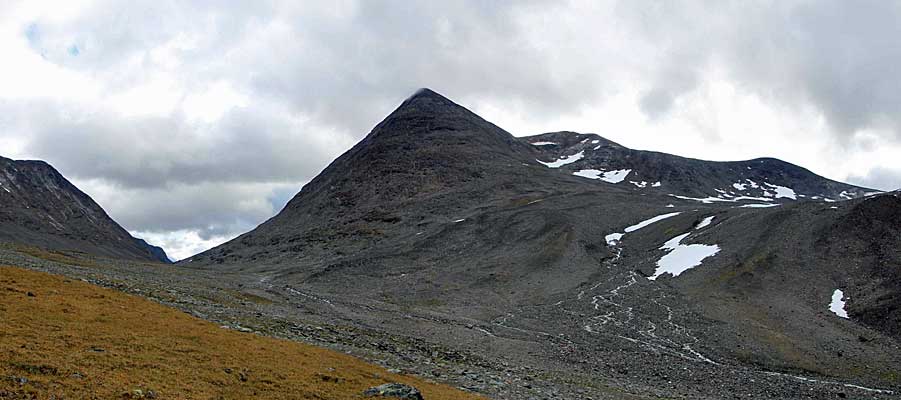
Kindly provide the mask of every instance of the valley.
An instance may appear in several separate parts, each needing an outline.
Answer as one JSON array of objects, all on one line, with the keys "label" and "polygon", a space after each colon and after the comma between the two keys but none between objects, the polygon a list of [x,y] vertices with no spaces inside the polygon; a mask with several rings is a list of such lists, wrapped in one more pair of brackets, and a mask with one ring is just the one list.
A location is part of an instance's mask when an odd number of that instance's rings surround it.
[{"label": "valley", "polygon": [[517,138],[439,94],[424,88],[412,95],[363,139],[302,188],[279,214],[232,241],[173,264],[113,257],[95,245],[37,253],[13,243],[0,249],[0,264],[53,273],[145,297],[232,330],[308,343],[351,354],[395,372],[414,375],[497,399],[810,398],[895,398],[899,397],[901,266],[901,198],[898,193],[884,193],[822,178],[803,168],[774,159],[712,162],[626,148],[596,135],[562,132]]}]

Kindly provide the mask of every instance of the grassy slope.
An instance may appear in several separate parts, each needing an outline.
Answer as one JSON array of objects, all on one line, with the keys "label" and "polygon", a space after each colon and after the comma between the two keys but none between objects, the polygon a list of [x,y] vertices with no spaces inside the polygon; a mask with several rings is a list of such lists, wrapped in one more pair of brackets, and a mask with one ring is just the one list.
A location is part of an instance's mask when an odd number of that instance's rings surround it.
[{"label": "grassy slope", "polygon": [[[137,389],[155,391],[157,398],[220,399],[252,398],[303,399],[357,399],[366,388],[388,382],[401,382],[419,387],[426,399],[478,399],[475,395],[410,377],[393,374],[349,356],[299,343],[226,330],[178,311],[141,298],[53,275],[9,267],[0,267],[0,398],[52,398],[121,398]],[[21,377],[29,379],[24,385],[15,379]]]}]

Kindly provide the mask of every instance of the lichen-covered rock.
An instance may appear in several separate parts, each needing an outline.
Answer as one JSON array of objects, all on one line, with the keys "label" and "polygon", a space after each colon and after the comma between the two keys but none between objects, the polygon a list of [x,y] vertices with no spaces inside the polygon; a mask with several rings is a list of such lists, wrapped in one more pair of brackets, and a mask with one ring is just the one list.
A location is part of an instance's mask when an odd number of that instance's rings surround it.
[{"label": "lichen-covered rock", "polygon": [[367,389],[363,394],[368,397],[378,396],[383,397],[392,397],[401,399],[416,400],[423,400],[421,393],[416,388],[406,385],[398,383],[389,383]]}]

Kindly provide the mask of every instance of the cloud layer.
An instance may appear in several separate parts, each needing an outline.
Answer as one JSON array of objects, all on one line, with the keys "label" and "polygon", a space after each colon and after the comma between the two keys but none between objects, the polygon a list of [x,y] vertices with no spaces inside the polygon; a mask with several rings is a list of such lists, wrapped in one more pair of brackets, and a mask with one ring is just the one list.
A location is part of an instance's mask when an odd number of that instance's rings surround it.
[{"label": "cloud layer", "polygon": [[519,135],[567,128],[596,132],[625,145],[717,160],[775,155],[830,177],[888,190],[901,184],[901,77],[896,67],[901,64],[901,4],[878,1],[679,2],[417,2],[383,1],[292,2],[272,0],[242,3],[136,1],[6,2],[0,6],[0,47],[5,59],[0,75],[0,155],[46,159],[90,193],[126,228],[169,245],[179,258],[246,231],[275,213],[295,191],[356,141],[416,88],[428,85]]}]

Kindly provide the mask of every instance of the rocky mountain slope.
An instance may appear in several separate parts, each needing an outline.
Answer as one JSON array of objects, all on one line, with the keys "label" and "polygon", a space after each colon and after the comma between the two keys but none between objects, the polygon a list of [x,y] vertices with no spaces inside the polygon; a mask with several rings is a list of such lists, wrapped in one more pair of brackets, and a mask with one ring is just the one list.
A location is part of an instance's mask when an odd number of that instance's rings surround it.
[{"label": "rocky mountain slope", "polygon": [[[599,137],[564,132],[519,139],[434,92],[422,89],[374,128],[366,138],[334,162],[296,196],[277,216],[237,239],[184,261],[181,265],[243,277],[242,288],[274,297],[304,318],[369,329],[446,346],[514,366],[537,368],[561,398],[617,398],[613,392],[669,397],[723,398],[739,392],[757,398],[891,397],[901,389],[898,310],[901,237],[901,202],[895,194],[883,194],[822,178],[798,166],[771,159],[726,163],[694,160],[659,153],[630,150]],[[502,398],[527,398],[531,386],[500,389]]]},{"label": "rocky mountain slope", "polygon": [[705,202],[765,201],[814,200],[830,202],[859,198],[879,192],[834,181],[818,176],[802,167],[771,158],[765,158],[732,162],[715,162],[686,158],[659,152],[632,150],[593,134],[581,134],[573,132],[556,132],[522,138],[540,150],[540,161],[550,167],[560,169],[588,179],[595,179],[609,183],[622,184],[647,191],[700,198]]},{"label": "rocky mountain slope", "polygon": [[110,218],[100,206],[66,179],[50,165],[41,161],[17,161],[0,157],[0,241],[27,245],[57,250],[77,251],[95,255],[136,260],[169,262],[163,250],[134,237]]}]

